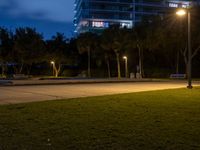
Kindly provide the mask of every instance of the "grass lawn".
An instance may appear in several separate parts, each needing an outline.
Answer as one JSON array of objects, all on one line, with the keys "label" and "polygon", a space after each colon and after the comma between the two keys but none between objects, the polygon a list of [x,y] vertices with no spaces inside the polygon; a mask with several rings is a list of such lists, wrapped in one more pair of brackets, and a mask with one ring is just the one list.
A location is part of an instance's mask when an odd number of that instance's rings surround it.
[{"label": "grass lawn", "polygon": [[92,149],[107,150],[124,150],[128,149],[133,150],[200,150],[200,88],[196,88],[192,90],[183,89],[136,93],[107,96],[84,98],[56,101],[50,101],[34,103],[0,106],[0,150],[32,150],[36,149],[41,150],[86,150]]}]

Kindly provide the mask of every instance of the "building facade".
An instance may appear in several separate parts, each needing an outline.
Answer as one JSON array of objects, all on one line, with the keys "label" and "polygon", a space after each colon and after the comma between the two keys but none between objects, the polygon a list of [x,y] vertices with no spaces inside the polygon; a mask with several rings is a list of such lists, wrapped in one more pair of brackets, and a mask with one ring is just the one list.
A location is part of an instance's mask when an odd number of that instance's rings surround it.
[{"label": "building facade", "polygon": [[161,16],[165,14],[166,10],[166,9],[173,8],[171,9],[180,7],[185,8],[189,6],[189,2],[187,1],[171,0],[170,1],[166,0],[75,0],[74,7],[75,5],[75,9],[74,11],[75,15],[74,20],[75,32],[78,34],[86,32],[93,32],[97,33],[102,31],[103,29],[107,28],[112,25],[117,25],[120,27],[132,28],[133,26],[142,20],[142,18],[143,18],[155,15],[159,15]]}]

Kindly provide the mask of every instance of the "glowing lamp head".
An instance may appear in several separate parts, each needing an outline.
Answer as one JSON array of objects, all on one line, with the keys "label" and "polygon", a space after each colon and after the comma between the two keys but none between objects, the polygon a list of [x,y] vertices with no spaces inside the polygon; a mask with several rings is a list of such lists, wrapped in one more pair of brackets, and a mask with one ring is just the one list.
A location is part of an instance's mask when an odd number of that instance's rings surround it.
[{"label": "glowing lamp head", "polygon": [[123,59],[127,60],[127,56],[123,56]]},{"label": "glowing lamp head", "polygon": [[186,10],[182,9],[178,10],[176,13],[176,15],[181,16],[187,15],[186,14]]},{"label": "glowing lamp head", "polygon": [[52,66],[54,64],[56,63],[53,61],[51,61]]}]

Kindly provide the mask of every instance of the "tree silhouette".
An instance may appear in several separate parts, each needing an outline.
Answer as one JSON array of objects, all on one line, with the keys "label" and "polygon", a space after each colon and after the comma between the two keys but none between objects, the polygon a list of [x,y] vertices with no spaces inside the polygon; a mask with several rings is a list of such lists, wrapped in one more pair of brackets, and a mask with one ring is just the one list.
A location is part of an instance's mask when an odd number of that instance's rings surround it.
[{"label": "tree silhouette", "polygon": [[16,32],[14,38],[14,60],[18,65],[19,66],[14,69],[16,69],[16,73],[22,73],[24,67],[26,66],[27,70],[27,74],[29,74],[33,63],[37,63],[42,61],[43,59],[43,55],[45,48],[45,46],[42,35],[36,32],[36,30],[31,28],[25,27],[27,28],[17,28],[15,32]]},{"label": "tree silhouette", "polygon": [[87,71],[89,79],[91,76],[91,52],[95,47],[97,40],[97,35],[89,32],[82,34],[80,34],[77,40],[77,47],[79,51],[80,55],[81,54],[86,52],[88,57],[88,71]]}]

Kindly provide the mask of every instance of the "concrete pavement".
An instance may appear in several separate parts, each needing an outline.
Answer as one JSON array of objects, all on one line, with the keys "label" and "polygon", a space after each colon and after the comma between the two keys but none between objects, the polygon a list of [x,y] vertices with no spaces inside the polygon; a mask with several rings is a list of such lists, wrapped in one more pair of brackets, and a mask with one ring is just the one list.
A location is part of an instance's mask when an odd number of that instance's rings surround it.
[{"label": "concrete pavement", "polygon": [[[0,89],[0,104],[8,104],[25,103],[39,101],[65,99],[83,97],[95,96],[108,95],[124,93],[140,92],[145,91],[161,90],[166,89],[170,89],[181,88],[186,87],[187,83],[188,82],[182,81],[177,81],[179,82],[172,81],[174,82],[136,82],[114,83],[106,83],[84,84],[78,84],[56,85],[44,85],[22,86],[1,86]],[[200,86],[200,82],[197,82],[193,84],[196,86]]]}]

